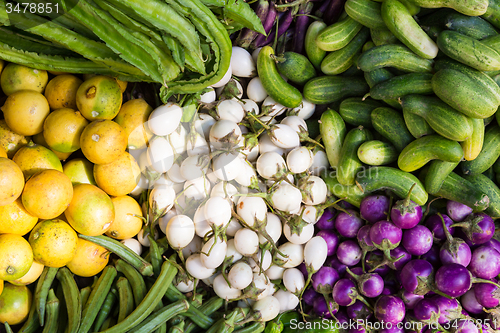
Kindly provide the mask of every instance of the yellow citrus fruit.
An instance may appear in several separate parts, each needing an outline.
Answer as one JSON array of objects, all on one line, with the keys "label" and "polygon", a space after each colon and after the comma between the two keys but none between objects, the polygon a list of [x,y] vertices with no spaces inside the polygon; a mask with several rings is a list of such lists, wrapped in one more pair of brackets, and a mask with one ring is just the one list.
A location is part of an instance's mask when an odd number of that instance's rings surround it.
[{"label": "yellow citrus fruit", "polygon": [[63,166],[63,171],[70,179],[73,185],[80,184],[84,183],[87,184],[97,185],[94,178],[93,171],[94,164],[89,161],[85,158],[77,158],[67,161]]},{"label": "yellow citrus fruit", "polygon": [[152,136],[153,135],[149,129],[145,124],[147,123],[149,116],[153,110],[152,107],[143,99],[139,98],[130,100],[124,103],[114,121],[123,127],[128,138],[128,144],[129,149],[140,149],[145,148]]},{"label": "yellow citrus fruit", "polygon": [[28,317],[32,301],[32,293],[28,287],[24,285],[14,285],[10,283],[5,283],[3,291],[0,295],[0,323],[4,323],[6,322],[11,326],[23,323]]},{"label": "yellow citrus fruit", "polygon": [[84,277],[89,277],[94,276],[101,272],[109,262],[109,258],[110,252],[103,247],[92,242],[79,238],[76,253],[73,259],[68,263],[66,265],[73,274]]},{"label": "yellow citrus fruit", "polygon": [[20,278],[9,282],[16,285],[28,285],[34,282],[39,278],[42,273],[45,266],[42,264],[34,260],[28,272]]},{"label": "yellow citrus fruit", "polygon": [[65,211],[65,215],[69,224],[78,232],[84,235],[91,236],[101,235],[107,231],[114,220],[115,214],[113,203],[108,195],[97,186],[89,184],[79,184],[74,186],[73,198],[69,206]]},{"label": "yellow citrus fruit", "polygon": [[42,93],[47,85],[48,79],[48,75],[47,71],[43,70],[34,69],[26,66],[13,63],[8,63],[5,67],[0,76],[0,84],[3,91],[8,96],[17,91],[24,90],[30,90]]},{"label": "yellow citrus fruit", "polygon": [[7,99],[5,103],[1,108],[4,114],[4,117],[7,124],[15,133],[26,136],[34,135],[43,131],[43,124],[50,111],[49,105],[45,97],[39,92],[27,90],[22,90],[12,93]]},{"label": "yellow citrus fruit", "polygon": [[95,164],[104,164],[111,163],[123,154],[127,147],[127,138],[125,132],[121,126],[112,120],[96,120],[87,125],[83,131],[80,139],[81,149],[85,157],[91,162]]},{"label": "yellow citrus fruit", "polygon": [[112,196],[120,196],[128,194],[136,187],[141,175],[141,171],[139,165],[132,155],[126,152],[112,162],[107,164],[94,164],[94,177],[97,185],[109,195]]},{"label": "yellow citrus fruit", "polygon": [[70,153],[63,153],[55,150],[49,147],[50,146],[46,143],[42,130],[42,132],[32,136],[32,139],[34,143],[41,145],[49,149],[58,157],[60,161],[65,161],[72,154]]},{"label": "yellow citrus fruit", "polygon": [[73,187],[70,179],[62,172],[57,170],[49,169],[34,174],[26,183],[22,195],[22,201],[24,206],[29,213],[42,219],[50,219],[55,218],[64,212],[71,202],[73,195]]},{"label": "yellow citrus fruit", "polygon": [[113,238],[122,240],[124,239],[131,238],[137,235],[143,226],[143,222],[141,218],[143,216],[141,207],[134,198],[125,195],[123,196],[112,197],[111,199],[114,205],[115,211],[115,217],[114,221],[106,232],[107,235]]},{"label": "yellow citrus fruit", "polygon": [[1,296],[4,286],[4,281],[2,280],[0,280],[0,294]]},{"label": "yellow citrus fruit", "polygon": [[76,252],[78,240],[78,236],[75,230],[65,221],[58,219],[42,220],[34,227],[29,236],[28,240],[33,250],[33,256],[36,261],[48,267],[62,267],[72,260]]},{"label": "yellow citrus fruit", "polygon": [[21,194],[25,185],[24,176],[22,171],[18,165],[13,161],[9,159],[4,157],[0,157],[0,206],[9,204],[15,201]]},{"label": "yellow citrus fruit", "polygon": [[15,280],[26,274],[29,270],[33,262],[34,256],[32,249],[27,240],[20,235],[12,234],[0,234],[0,280],[9,281]]},{"label": "yellow citrus fruit", "polygon": [[[115,77],[112,77],[118,84],[122,93],[125,92],[126,89],[129,82],[121,80]],[[83,79],[86,80],[87,80],[94,77],[98,75],[99,74],[83,74]]]},{"label": "yellow citrus fruit", "polygon": [[0,234],[8,233],[13,234],[24,235],[30,232],[36,224],[38,220],[38,217],[31,215],[24,207],[22,203],[21,197],[20,197],[11,203],[6,205],[0,206]]},{"label": "yellow citrus fruit", "polygon": [[119,112],[122,102],[122,93],[119,84],[111,77],[100,75],[98,75],[84,81],[77,90],[76,99],[77,108],[85,118],[91,121],[99,119],[113,119]]},{"label": "yellow citrus fruit", "polygon": [[18,134],[13,131],[9,127],[4,119],[0,119],[0,144],[6,151],[9,158],[12,158],[17,150],[28,143],[28,139],[23,135]]},{"label": "yellow citrus fruit", "polygon": [[62,172],[63,170],[61,162],[54,152],[43,146],[30,141],[30,143],[18,150],[12,159],[21,169],[26,180],[34,174],[40,171],[50,169],[54,169]]},{"label": "yellow citrus fruit", "polygon": [[49,147],[60,152],[66,153],[70,153],[80,149],[80,136],[84,129],[89,123],[79,112],[69,108],[63,108],[54,111],[49,114],[45,120],[43,128],[43,135]]},{"label": "yellow citrus fruit", "polygon": [[7,154],[6,150],[2,147],[4,146],[0,146],[0,157],[4,157],[6,158],[8,157]]},{"label": "yellow citrus fruit", "polygon": [[79,87],[83,82],[81,79],[74,75],[68,74],[61,74],[63,75],[58,75],[51,79],[46,86],[44,94],[48,101],[51,109],[56,110],[54,109],[66,108],[77,109],[76,100],[76,94]]}]

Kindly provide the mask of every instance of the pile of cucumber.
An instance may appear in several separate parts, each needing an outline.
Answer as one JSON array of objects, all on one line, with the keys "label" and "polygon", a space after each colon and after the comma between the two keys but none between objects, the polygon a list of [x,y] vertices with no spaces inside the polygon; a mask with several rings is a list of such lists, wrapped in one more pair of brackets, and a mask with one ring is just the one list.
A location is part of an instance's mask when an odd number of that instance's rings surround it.
[{"label": "pile of cucumber", "polygon": [[328,26],[319,20],[308,26],[305,41],[305,56],[291,52],[275,57],[275,70],[286,78],[273,86],[265,83],[269,65],[258,67],[260,77],[270,95],[279,94],[277,98],[283,105],[292,107],[303,99],[329,108],[320,116],[320,131],[332,169],[323,175],[332,193],[359,207],[362,198],[372,191],[387,189],[403,198],[411,189],[411,199],[422,206],[433,198],[440,197],[460,202],[495,217],[500,217],[500,160],[500,115],[497,111],[500,105],[500,4],[494,0],[455,1],[386,0],[382,2],[370,0],[347,0],[340,18],[337,22]]}]

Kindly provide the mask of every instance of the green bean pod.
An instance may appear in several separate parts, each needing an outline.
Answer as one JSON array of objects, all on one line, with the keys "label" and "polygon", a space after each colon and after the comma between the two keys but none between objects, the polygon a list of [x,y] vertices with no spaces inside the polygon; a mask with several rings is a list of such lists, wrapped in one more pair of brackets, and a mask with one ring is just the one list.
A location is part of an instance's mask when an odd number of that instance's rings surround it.
[{"label": "green bean pod", "polygon": [[115,267],[117,271],[121,273],[126,277],[130,284],[134,286],[132,289],[135,303],[135,306],[138,306],[140,304],[147,293],[147,287],[143,277],[135,268],[123,260],[119,259],[115,261]]},{"label": "green bean pod", "polygon": [[101,328],[103,324],[106,320],[111,314],[111,313],[114,308],[114,306],[118,299],[117,290],[113,287],[108,293],[106,296],[98,314],[95,320],[93,327],[93,332],[98,332]]},{"label": "green bean pod", "polygon": [[119,310],[117,320],[117,322],[120,322],[133,311],[134,307],[134,297],[133,290],[127,278],[125,277],[119,277],[116,282],[116,288],[118,293],[119,305]]},{"label": "green bean pod", "polygon": [[176,302],[163,307],[160,309],[152,313],[138,325],[128,332],[139,333],[147,333],[159,327],[159,326],[175,316],[184,313],[189,307],[189,303],[185,300],[180,300]]},{"label": "green bean pod", "polygon": [[61,282],[65,302],[65,306],[67,311],[68,317],[68,324],[65,332],[74,333],[78,331],[80,324],[81,320],[82,306],[79,289],[73,276],[69,269],[65,265],[57,271],[56,278]]},{"label": "green bean pod", "polygon": [[32,299],[30,310],[28,316],[28,317],[19,330],[18,333],[33,333],[37,332],[40,327],[40,323],[38,317],[37,307],[37,303],[33,300]]},{"label": "green bean pod", "polygon": [[34,295],[34,302],[36,305],[36,311],[38,315],[40,326],[44,326],[45,309],[48,293],[59,269],[45,266],[40,277],[38,279]]},{"label": "green bean pod", "polygon": [[47,322],[44,324],[42,333],[48,333],[57,332],[58,328],[59,311],[60,303],[58,298],[57,298],[53,289],[50,289],[48,295],[48,299],[46,304]]}]

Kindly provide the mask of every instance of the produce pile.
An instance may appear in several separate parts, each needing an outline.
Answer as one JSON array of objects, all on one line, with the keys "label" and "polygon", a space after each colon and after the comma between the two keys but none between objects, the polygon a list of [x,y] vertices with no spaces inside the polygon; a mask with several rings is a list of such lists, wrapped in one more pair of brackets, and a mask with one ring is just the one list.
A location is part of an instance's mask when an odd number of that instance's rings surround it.
[{"label": "produce pile", "polygon": [[500,242],[494,228],[500,215],[500,85],[500,3],[489,1],[430,3],[420,0],[272,1],[150,0],[139,3],[131,0],[54,1],[63,11],[49,14],[41,1],[27,11],[13,3],[0,1],[0,103],[3,116],[0,123],[0,322],[6,332],[385,332],[496,332],[500,327]]}]

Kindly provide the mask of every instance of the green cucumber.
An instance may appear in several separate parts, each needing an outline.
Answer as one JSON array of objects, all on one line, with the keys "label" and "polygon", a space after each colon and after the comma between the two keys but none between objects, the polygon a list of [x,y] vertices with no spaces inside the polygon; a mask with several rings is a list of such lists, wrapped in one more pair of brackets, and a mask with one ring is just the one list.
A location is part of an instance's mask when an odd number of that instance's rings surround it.
[{"label": "green cucumber", "polygon": [[445,199],[456,201],[471,207],[475,211],[483,211],[488,208],[490,200],[487,194],[484,193],[472,183],[454,172],[451,172],[445,179],[440,189],[434,195],[437,197],[441,197]]},{"label": "green cucumber", "polygon": [[344,7],[345,11],[349,16],[363,25],[371,29],[378,29],[386,27],[381,15],[381,4],[377,2],[370,0],[346,0]]},{"label": "green cucumber", "polygon": [[489,0],[488,2],[488,6],[485,13],[480,16],[483,18],[494,26],[498,28],[500,28],[500,1],[498,0]]},{"label": "green cucumber", "polygon": [[482,39],[481,38],[481,43],[482,43],[497,51],[498,52],[500,52],[500,34],[498,34],[496,35],[490,36],[486,38]]},{"label": "green cucumber", "polygon": [[259,53],[257,60],[257,72],[264,88],[269,95],[277,102],[287,107],[292,108],[298,107],[302,101],[302,96],[299,90],[288,83],[282,78],[278,71],[276,63],[274,59],[274,49],[270,46],[264,46]]},{"label": "green cucumber", "polygon": [[365,72],[384,67],[392,67],[407,72],[433,72],[433,65],[434,61],[430,59],[425,59],[420,57],[403,45],[390,44],[388,45],[384,45],[376,46],[363,53],[358,59],[358,67]]},{"label": "green cucumber", "polygon": [[407,110],[403,109],[403,116],[404,120],[409,132],[411,133],[413,137],[418,138],[422,137],[422,136],[434,134],[436,132],[432,128],[423,117],[417,115],[412,113]]},{"label": "green cucumber", "polygon": [[402,171],[412,172],[420,168],[430,161],[436,159],[448,162],[460,162],[463,157],[463,152],[462,148],[458,142],[451,140],[435,134],[422,137],[415,140],[408,144],[401,152],[398,158],[398,166]]},{"label": "green cucumber", "polygon": [[410,94],[429,94],[433,93],[431,81],[433,74],[429,73],[407,73],[409,74],[399,75],[376,85],[370,89],[370,97],[378,100],[395,99]]},{"label": "green cucumber", "polygon": [[320,69],[320,65],[325,56],[327,52],[319,48],[316,43],[316,38],[319,32],[326,28],[328,26],[322,21],[313,21],[309,26],[306,32],[304,43],[304,48],[307,56],[310,61],[316,69]]},{"label": "green cucumber", "polygon": [[437,133],[450,140],[463,141],[471,137],[473,132],[472,119],[454,109],[438,98],[434,96],[426,96],[414,94],[410,94],[401,98],[401,104],[404,111],[417,115],[425,119],[429,126]]},{"label": "green cucumber", "polygon": [[[383,82],[395,76],[394,74],[390,72],[387,68],[379,68],[372,71],[366,72],[364,72],[364,77],[370,88],[381,82]],[[400,103],[395,99],[389,100],[387,98],[384,102],[396,109],[401,109]]]},{"label": "green cucumber", "polygon": [[382,106],[381,103],[368,97],[367,98],[355,97],[351,97],[343,100],[340,104],[339,109],[339,113],[344,121],[349,124],[355,126],[362,126],[368,128],[372,128],[371,113],[374,109]]},{"label": "green cucumber", "polygon": [[483,174],[478,174],[474,175],[465,175],[463,178],[470,182],[479,190],[488,196],[489,200],[489,205],[484,212],[493,218],[500,218],[500,189],[495,182]]},{"label": "green cucumber", "polygon": [[384,166],[378,166],[369,168],[358,173],[356,179],[357,184],[362,188],[364,193],[367,194],[376,191],[385,190],[389,190],[400,198],[405,198],[414,184],[416,184],[410,194],[410,199],[419,205],[425,205],[428,198],[428,194],[425,190],[424,186],[420,180],[411,173],[402,171],[397,168]]},{"label": "green cucumber", "polygon": [[[369,31],[367,27],[363,27],[353,39],[344,47],[338,50],[328,53],[321,63],[321,70],[324,74],[329,75],[335,75],[340,74],[346,71],[354,64],[354,60],[357,54],[359,54],[364,44],[369,38]],[[292,71],[300,71],[300,68],[293,68]]]},{"label": "green cucumber", "polygon": [[500,157],[500,127],[496,124],[492,124],[487,127],[484,134],[484,138],[483,145],[481,151],[475,159],[470,161],[465,161],[461,163],[461,169],[464,175],[480,174],[484,172],[494,164],[496,160]]},{"label": "green cucumber", "polygon": [[474,118],[470,118],[471,120],[473,130],[471,136],[465,140],[461,142],[462,147],[464,152],[464,159],[467,161],[472,161],[478,156],[482,149],[484,140],[485,128],[485,124],[483,119]]},{"label": "green cucumber", "polygon": [[366,164],[374,166],[385,165],[392,163],[396,161],[398,157],[398,153],[392,144],[378,140],[370,140],[362,143],[358,149],[357,154],[360,161]]},{"label": "green cucumber", "polygon": [[446,177],[458,166],[459,162],[450,162],[439,160],[434,160],[429,163],[429,168],[425,177],[424,185],[427,192],[433,194],[437,192],[441,187]]},{"label": "green cucumber", "polygon": [[493,71],[500,70],[500,55],[496,50],[476,39],[455,31],[445,30],[438,35],[437,44],[442,52],[449,57],[480,71]]},{"label": "green cucumber", "polygon": [[458,0],[410,0],[415,4],[423,8],[439,8],[444,7],[453,9],[460,13],[470,16],[478,16],[483,15],[486,11],[488,7],[488,0],[472,0],[468,1]]},{"label": "green cucumber", "polygon": [[363,192],[359,187],[355,185],[349,186],[340,184],[334,172],[325,172],[321,175],[326,184],[327,188],[335,197],[340,198],[353,205],[359,208],[362,200],[366,195]]},{"label": "green cucumber", "polygon": [[466,15],[456,12],[452,12],[447,15],[445,20],[444,25],[447,29],[455,31],[468,36],[475,39],[480,40],[489,37],[498,35],[498,33],[494,27],[489,22],[482,18],[477,16],[470,16]]},{"label": "green cucumber", "polygon": [[362,24],[356,21],[349,16],[348,16],[333,24],[320,31],[316,37],[316,43],[319,48],[325,51],[333,51],[338,50],[346,46],[355,36],[359,32],[363,26]]},{"label": "green cucumber", "polygon": [[455,109],[472,118],[486,118],[494,114],[500,105],[500,87],[487,75],[479,71],[471,75],[458,70],[445,68],[437,71],[432,78],[432,84],[435,94],[442,100]]},{"label": "green cucumber", "polygon": [[375,46],[385,45],[390,44],[400,44],[400,42],[396,36],[386,27],[382,28],[377,28],[379,29],[371,28],[370,31],[370,35],[373,42]]},{"label": "green cucumber", "polygon": [[382,17],[388,29],[405,45],[419,56],[426,59],[432,59],[436,57],[439,50],[436,44],[424,31],[415,20],[412,15],[404,4],[397,0],[384,0],[382,4],[381,11]]},{"label": "green cucumber", "polygon": [[301,85],[305,84],[307,81],[316,76],[316,71],[314,67],[307,57],[301,54],[291,51],[287,51],[281,56],[277,57],[277,61],[276,65],[279,72],[289,79],[289,81]]},{"label": "green cucumber", "polygon": [[303,95],[305,99],[315,104],[327,104],[342,100],[343,99],[348,97],[361,96],[365,95],[369,91],[369,87],[363,77],[350,77],[327,75],[313,78],[304,85],[303,91]]},{"label": "green cucumber", "polygon": [[346,127],[344,121],[340,115],[334,110],[328,109],[322,113],[320,120],[320,132],[325,149],[326,154],[331,167],[334,169],[337,169],[340,157],[340,153],[342,146],[346,133]]},{"label": "green cucumber", "polygon": [[363,168],[363,164],[359,159],[357,153],[359,146],[364,142],[372,139],[372,135],[369,130],[360,126],[347,132],[341,148],[337,171],[337,179],[341,185],[354,185],[355,181],[356,173]]},{"label": "green cucumber", "polygon": [[375,130],[390,142],[395,147],[398,152],[401,152],[408,144],[414,140],[414,138],[408,130],[403,117],[401,113],[388,107],[380,107],[373,110],[371,114],[372,124]]}]

